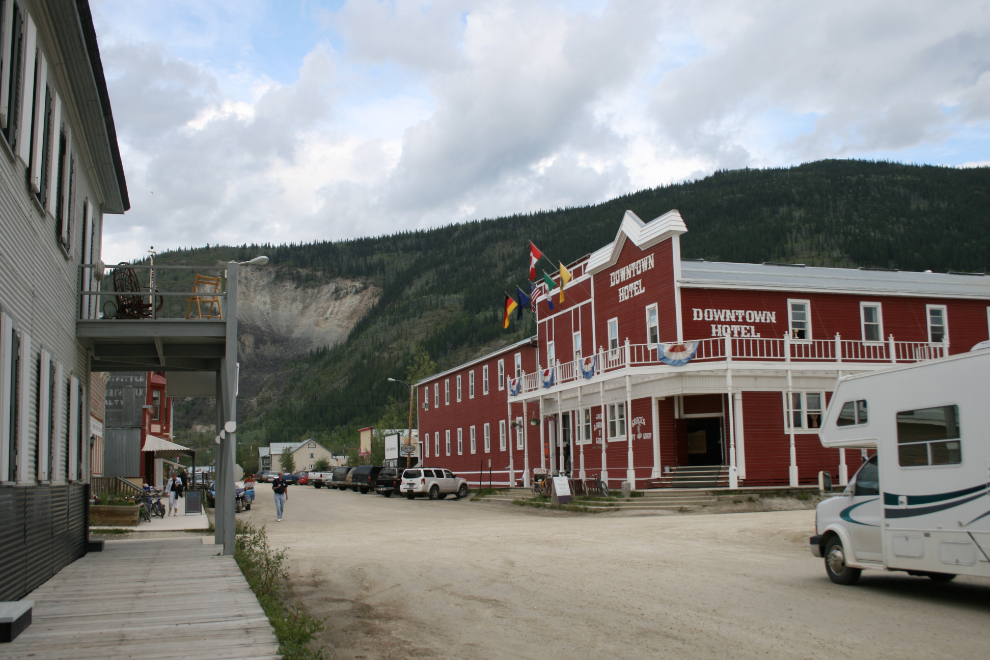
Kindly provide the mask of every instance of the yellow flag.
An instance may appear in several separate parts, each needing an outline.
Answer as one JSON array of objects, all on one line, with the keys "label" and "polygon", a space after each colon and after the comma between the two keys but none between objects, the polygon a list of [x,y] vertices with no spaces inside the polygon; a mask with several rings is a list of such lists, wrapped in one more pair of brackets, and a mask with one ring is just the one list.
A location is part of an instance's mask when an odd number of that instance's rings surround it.
[{"label": "yellow flag", "polygon": [[572,278],[571,273],[566,269],[562,263],[560,265],[560,280],[561,284],[560,289],[560,295],[559,302],[562,303],[564,302],[564,290],[567,284]]}]

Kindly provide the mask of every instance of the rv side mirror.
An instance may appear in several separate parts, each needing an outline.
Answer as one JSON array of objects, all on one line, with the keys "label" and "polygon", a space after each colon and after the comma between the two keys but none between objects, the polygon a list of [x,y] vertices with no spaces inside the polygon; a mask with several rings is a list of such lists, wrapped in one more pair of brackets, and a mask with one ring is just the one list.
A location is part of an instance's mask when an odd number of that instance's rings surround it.
[{"label": "rv side mirror", "polygon": [[818,477],[819,475],[819,488],[821,492],[828,492],[832,491],[832,481],[830,473],[827,471],[820,471]]}]

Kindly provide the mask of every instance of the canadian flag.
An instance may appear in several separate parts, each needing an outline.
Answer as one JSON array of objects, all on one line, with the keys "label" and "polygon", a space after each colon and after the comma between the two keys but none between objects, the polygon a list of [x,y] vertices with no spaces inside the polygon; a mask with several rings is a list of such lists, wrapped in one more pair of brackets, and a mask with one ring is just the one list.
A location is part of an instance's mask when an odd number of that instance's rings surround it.
[{"label": "canadian flag", "polygon": [[538,261],[542,256],[542,252],[531,242],[530,247],[531,256],[530,261],[530,270],[529,277],[531,281],[534,281],[536,276],[536,265]]}]

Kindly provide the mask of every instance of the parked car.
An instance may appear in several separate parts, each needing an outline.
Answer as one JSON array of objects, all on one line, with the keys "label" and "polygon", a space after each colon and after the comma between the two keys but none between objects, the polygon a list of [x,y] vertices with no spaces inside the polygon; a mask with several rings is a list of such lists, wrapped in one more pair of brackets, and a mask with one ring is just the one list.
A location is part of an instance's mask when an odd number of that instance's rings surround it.
[{"label": "parked car", "polygon": [[387,497],[391,497],[394,493],[400,493],[401,477],[406,468],[383,468],[379,473],[375,483],[375,490],[377,494]]},{"label": "parked car", "polygon": [[332,478],[329,487],[341,490],[345,489],[350,485],[346,482],[346,478],[350,471],[355,468],[348,466],[341,466],[333,469]]},{"label": "parked car", "polygon": [[[251,510],[251,502],[246,493],[245,489],[235,487],[235,513],[239,513],[243,510]],[[215,482],[210,482],[208,487],[205,491],[207,504],[210,508],[215,508]]]},{"label": "parked car", "polygon": [[294,479],[295,479],[294,483],[297,485],[309,485],[309,472],[305,471],[299,471],[293,475]]},{"label": "parked car", "polygon": [[375,488],[376,479],[383,468],[380,466],[362,465],[356,467],[347,475],[346,479],[352,491],[366,494]]},{"label": "parked car", "polygon": [[469,488],[466,480],[455,475],[451,471],[438,468],[413,468],[407,470],[402,474],[401,491],[409,499],[425,495],[432,500],[443,499],[449,494],[454,494],[457,499],[465,497],[469,494]]},{"label": "parked car", "polygon": [[263,470],[255,473],[255,478],[256,482],[261,483],[266,483],[270,482],[273,475],[270,470]]},{"label": "parked car", "polygon": [[332,471],[326,472],[310,472],[308,475],[308,483],[316,488],[322,488],[324,485],[329,487],[332,477]]}]

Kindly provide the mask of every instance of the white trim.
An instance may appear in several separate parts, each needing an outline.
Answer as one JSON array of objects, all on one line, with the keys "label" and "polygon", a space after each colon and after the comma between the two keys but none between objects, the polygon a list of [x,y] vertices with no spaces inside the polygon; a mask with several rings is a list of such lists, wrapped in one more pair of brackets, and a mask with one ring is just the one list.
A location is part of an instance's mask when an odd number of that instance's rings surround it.
[{"label": "white trim", "polygon": [[517,425],[516,432],[516,449],[519,450],[524,449],[525,445],[526,425],[526,420],[521,415],[516,418]]},{"label": "white trim", "polygon": [[623,217],[615,239],[611,244],[604,246],[590,255],[586,271],[589,275],[595,275],[615,265],[620,255],[626,239],[628,238],[643,252],[666,239],[685,233],[687,229],[678,211],[675,208],[648,222],[643,221],[631,211],[627,210]]},{"label": "white trim", "polygon": [[[882,344],[884,340],[883,316],[881,303],[868,301],[860,301],[861,339],[863,343],[870,344]],[[867,340],[865,336],[866,323],[864,307],[877,307],[878,328],[879,336],[878,340]]]},{"label": "white trim", "polygon": [[440,406],[439,399],[439,382],[434,382],[434,408],[438,410]]},{"label": "white trim", "polygon": [[[646,344],[653,345],[658,345],[660,337],[659,332],[659,314],[658,303],[653,303],[645,307],[646,321]],[[650,337],[650,312],[652,308],[656,316],[656,330],[657,338],[656,342],[651,342]]]},{"label": "white trim", "polygon": [[51,355],[46,349],[41,349],[39,353],[38,413],[37,420],[37,426],[38,448],[36,460],[37,480],[44,482],[50,481],[50,467],[49,462],[51,451],[50,423],[51,407]]},{"label": "white trim", "polygon": [[457,373],[456,378],[456,402],[462,402],[462,375]]},{"label": "white trim", "polygon": [[[824,420],[826,409],[826,392],[817,390],[791,390],[790,392],[786,391],[782,391],[783,396],[784,414],[784,430],[788,433],[817,434],[819,431]],[[807,422],[809,409],[807,398],[808,394],[818,394],[820,397],[819,408],[819,426],[816,428],[808,427]],[[796,395],[800,398],[801,410],[801,426],[791,426],[793,413],[792,404],[788,394]]]},{"label": "white trim", "polygon": [[[618,317],[613,317],[607,321],[606,327],[607,331],[607,343],[606,350],[611,351],[615,350],[616,351],[620,349],[621,345],[619,337],[618,322]],[[612,347],[612,334],[611,332],[613,321],[615,325],[615,336],[616,346]]]},{"label": "white trim", "polygon": [[[628,423],[629,422],[626,407],[626,400],[617,402],[604,404],[609,408],[609,422],[604,430],[607,437],[608,442],[627,441]],[[617,435],[613,436],[611,426],[614,422]],[[610,413],[615,412],[615,417],[613,420]],[[620,421],[622,428],[621,435],[619,430]]]},{"label": "white trim", "polygon": [[989,295],[964,295],[941,292],[923,291],[892,291],[880,289],[838,289],[824,288],[816,289],[804,287],[786,287],[744,283],[738,284],[691,282],[681,282],[681,288],[755,291],[779,292],[793,294],[818,295],[823,294],[846,295],[860,296],[865,295],[891,297],[926,298],[944,298],[958,300],[974,300],[985,301]]},{"label": "white trim", "polygon": [[504,357],[503,359],[499,359],[497,363],[498,367],[497,381],[497,389],[502,392],[505,388],[505,372]]},{"label": "white trim", "polygon": [[79,477],[79,445],[77,441],[81,432],[80,423],[80,380],[72,375],[69,380],[69,414],[67,440],[68,458],[68,473],[66,477],[68,481],[77,481]]},{"label": "white trim", "polygon": [[469,428],[470,454],[476,454],[477,450],[476,425],[471,425]]},{"label": "white trim", "polygon": [[440,457],[440,432],[436,430],[434,438],[434,450],[435,448],[434,457]]},{"label": "white trim", "polygon": [[445,447],[446,451],[445,455],[450,457],[451,453],[451,432],[449,429],[445,431]]},{"label": "white trim", "polygon": [[490,423],[485,422],[483,427],[484,435],[484,453],[491,453],[491,442]]},{"label": "white trim", "polygon": [[506,451],[508,446],[507,433],[507,427],[506,420],[503,419],[499,421],[500,440],[499,451]]},{"label": "white trim", "polygon": [[39,48],[37,85],[35,86],[33,106],[34,112],[32,116],[31,155],[35,157],[31,161],[30,185],[32,192],[40,193],[42,153],[43,146],[45,100],[47,89],[47,60]]},{"label": "white trim", "polygon": [[936,305],[928,304],[926,307],[926,323],[928,334],[928,342],[933,343],[930,311],[934,309],[938,309],[942,311],[943,331],[943,341],[947,343],[950,338],[949,331],[949,327],[947,315],[947,305]]},{"label": "white trim", "polygon": [[24,12],[25,26],[25,38],[23,71],[20,118],[18,127],[17,152],[25,166],[29,165],[33,141],[31,133],[32,106],[34,98],[34,90],[30,88],[34,81],[34,76],[37,63],[38,48],[37,43],[37,27],[30,13]]},{"label": "white trim", "polygon": [[521,352],[516,352],[513,359],[514,371],[514,377],[517,378],[521,377],[523,373],[522,364],[522,357]]},{"label": "white trim", "polygon": [[[58,187],[58,161],[59,143],[61,139],[61,103],[53,84],[51,91],[52,99],[52,120],[49,128],[51,140],[47,156],[48,170],[46,211],[54,217],[57,207]],[[71,244],[71,238],[68,234],[68,221],[62,221],[62,242],[68,252]],[[67,169],[62,171],[65,175]],[[63,193],[67,189],[63,187]]]},{"label": "white trim", "polygon": [[[802,299],[792,299],[788,298],[787,303],[788,331],[791,335],[792,341],[799,341],[801,342],[813,340],[813,334],[811,320],[811,307],[810,300]],[[793,334],[793,304],[801,304],[805,305],[806,325],[806,337],[798,339]]]},{"label": "white trim", "polygon": [[30,426],[31,382],[33,370],[33,366],[30,335],[22,330],[20,346],[20,393],[19,400],[21,408],[19,412],[19,425],[17,431],[18,453],[19,458],[17,468],[17,481],[24,485],[35,482],[29,469],[30,465],[29,457],[30,451]]},{"label": "white trim", "polygon": [[482,382],[483,396],[489,394],[489,364],[484,364],[482,370]]},{"label": "white trim", "polygon": [[446,378],[444,381],[445,388],[444,395],[444,405],[449,406],[450,404],[450,379]]},{"label": "white trim", "polygon": [[555,342],[551,340],[548,340],[545,345],[546,349],[547,361],[546,368],[553,368],[556,364],[556,359]]},{"label": "white trim", "polygon": [[457,427],[457,455],[463,455],[463,427]]},{"label": "white trim", "polygon": [[574,361],[576,361],[583,357],[582,333],[579,329],[578,331],[572,331],[572,356]]},{"label": "white trim", "polygon": [[678,343],[683,343],[683,320],[680,288],[681,272],[681,252],[679,239],[679,235],[674,235],[672,239],[673,281],[674,291],[674,305],[676,329],[676,338]]},{"label": "white trim", "polygon": [[9,92],[11,73],[10,59],[9,55],[12,47],[13,0],[8,0],[4,6],[4,14],[2,19],[3,31],[2,39],[0,39],[0,53],[2,53],[2,72],[0,72],[0,127],[6,129],[10,114],[8,108],[10,99]]},{"label": "white trim", "polygon": [[64,462],[63,447],[63,428],[65,405],[65,369],[62,363],[55,361],[55,377],[53,385],[54,397],[52,408],[52,425],[53,435],[51,439],[52,445],[52,459],[53,463],[50,470],[51,481],[64,481],[66,477],[63,467]]},{"label": "white trim", "polygon": [[473,360],[444,371],[432,375],[421,379],[416,384],[426,383],[437,380],[456,372],[508,353],[515,349],[528,345],[536,335],[525,339]]},{"label": "white trim", "polygon": [[589,298],[575,304],[569,306],[565,309],[559,308],[549,312],[548,316],[537,321],[538,325],[552,320],[558,318],[558,316],[564,312],[571,312],[578,309],[584,305],[594,303],[590,295]]},{"label": "white trim", "polygon": [[13,393],[10,388],[14,361],[13,350],[14,322],[7,314],[0,312],[0,481],[8,481],[10,445],[16,441],[10,434]]}]

